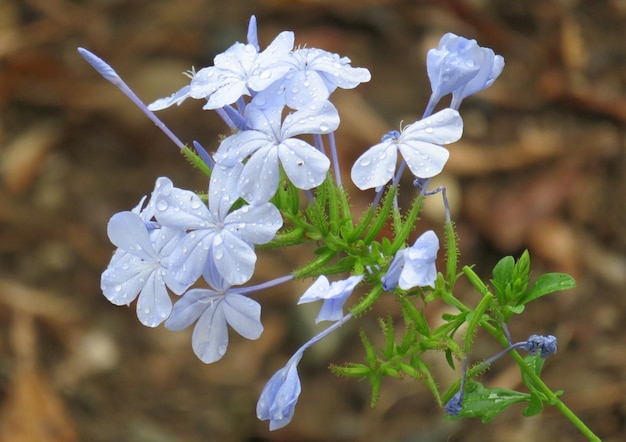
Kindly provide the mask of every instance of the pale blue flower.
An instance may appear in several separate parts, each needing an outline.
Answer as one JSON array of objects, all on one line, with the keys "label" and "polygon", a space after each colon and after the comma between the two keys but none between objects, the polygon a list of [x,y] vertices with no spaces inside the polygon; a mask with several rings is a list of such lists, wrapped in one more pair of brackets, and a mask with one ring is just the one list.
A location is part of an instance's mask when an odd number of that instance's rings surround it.
[{"label": "pale blue flower", "polygon": [[324,301],[316,319],[316,323],[323,321],[335,321],[340,320],[343,316],[343,306],[348,298],[359,283],[363,279],[364,275],[352,276],[346,279],[330,283],[326,276],[321,275],[305,292],[301,297],[298,304],[314,302],[320,300]]},{"label": "pale blue flower", "polygon": [[256,410],[258,419],[263,420],[270,420],[269,429],[271,431],[282,428],[289,424],[293,416],[298,398],[301,392],[301,385],[297,369],[298,364],[302,358],[303,352],[298,350],[284,367],[279,370],[272,376],[263,389],[257,404]]},{"label": "pale blue flower", "polygon": [[227,350],[229,340],[228,331],[228,325],[246,339],[257,340],[264,330],[260,320],[261,307],[259,303],[240,293],[244,288],[233,289],[218,272],[213,263],[209,261],[207,265],[209,269],[205,274],[206,279],[211,288],[206,289],[202,288],[187,291],[175,305],[169,318],[165,323],[165,327],[175,331],[182,330],[190,326],[193,322],[197,321],[192,334],[192,348],[197,357],[205,363],[212,363],[222,358]]},{"label": "pale blue flower", "polygon": [[109,265],[101,277],[101,289],[109,301],[117,305],[127,305],[138,297],[137,308],[137,315],[141,323],[149,327],[156,327],[170,315],[172,304],[166,287],[177,293],[182,293],[188,286],[177,281],[168,268],[167,259],[183,238],[184,231],[164,227],[148,230],[148,225],[139,214],[128,211],[115,214],[110,220],[107,227],[108,235],[112,243],[118,247]]},{"label": "pale blue flower", "polygon": [[302,357],[305,350],[331,333],[342,325],[352,317],[351,313],[348,314],[312,338],[299,348],[289,360],[285,366],[279,370],[272,376],[263,389],[257,404],[257,417],[261,420],[270,420],[269,430],[274,430],[282,428],[289,424],[293,416],[296,404],[301,391],[301,385],[297,369],[298,364]]},{"label": "pale blue flower", "polygon": [[351,177],[356,186],[362,190],[381,187],[391,180],[396,169],[398,149],[402,155],[412,173],[418,178],[430,178],[440,173],[448,159],[449,153],[447,149],[441,146],[457,141],[461,137],[463,129],[463,123],[459,113],[455,110],[447,108],[431,116],[407,126],[400,133],[393,131],[382,138],[381,143],[374,145],[361,155],[354,164],[351,171]]},{"label": "pale blue flower", "polygon": [[452,108],[458,109],[463,98],[489,87],[501,73],[504,66],[504,60],[500,55],[496,56],[491,49],[480,47],[475,40],[470,40],[448,32],[441,38],[438,48],[428,51],[427,58],[427,70],[431,85],[432,93],[427,109],[428,115],[440,99],[449,93],[453,93]]},{"label": "pale blue flower", "polygon": [[404,249],[398,251],[395,256],[386,274],[382,279],[382,285],[385,290],[390,291],[398,287],[405,291],[415,287],[424,287],[429,286],[433,287],[437,276],[436,263],[435,263],[439,246],[439,240],[435,233],[431,230],[423,233],[415,242],[411,247]]},{"label": "pale blue flower", "polygon": [[249,129],[233,134],[222,141],[215,155],[216,162],[231,166],[248,158],[242,171],[236,188],[243,198],[251,204],[258,204],[270,200],[277,190],[280,176],[279,165],[281,165],[289,179],[297,188],[306,190],[319,186],[325,179],[331,161],[320,151],[305,141],[294,137],[303,134],[326,134],[335,130],[339,124],[339,118],[336,108],[327,102],[313,103],[306,108],[287,115],[282,122],[282,107],[259,108],[254,105],[246,105],[245,116]]},{"label": "pale blue flower", "polygon": [[[288,71],[289,67],[280,61],[289,55],[294,43],[294,36],[292,32],[286,31],[279,34],[263,52],[258,53],[258,41],[255,40],[246,44],[238,42],[214,58],[214,66],[207,67],[191,74],[191,83],[169,97],[159,99],[149,105],[149,109],[154,111],[163,109],[175,104],[179,105],[189,97],[197,99],[206,99],[207,103],[202,108],[207,109],[217,109],[234,103],[244,95],[253,95],[253,89],[249,84],[250,77],[265,78],[273,82],[281,77]],[[248,36],[251,38],[257,34],[249,29]],[[256,20],[253,25],[256,29]]]},{"label": "pale blue flower", "polygon": [[232,205],[238,197],[236,190],[236,183],[241,172],[242,165],[238,164],[231,168],[225,167],[217,163],[213,169],[209,189],[208,208],[195,193],[175,188],[168,178],[159,178],[158,183],[161,189],[155,205],[156,217],[161,224],[188,232],[173,253],[171,259],[171,269],[177,279],[182,283],[193,284],[202,273],[208,280],[212,262],[226,282],[233,285],[242,284],[248,281],[252,276],[256,261],[254,244],[265,244],[273,239],[277,231],[282,225],[282,217],[277,208],[271,203],[264,203],[252,206],[246,205],[229,213]]},{"label": "pale blue flower", "polygon": [[366,68],[353,68],[350,64],[351,59],[316,48],[300,48],[290,53],[290,57],[282,57],[281,62],[288,66],[289,70],[279,81],[268,77],[263,71],[259,71],[255,76],[251,77],[249,83],[254,90],[267,92],[255,98],[259,107],[264,105],[258,101],[269,97],[282,97],[283,103],[294,109],[301,109],[314,102],[327,100],[331,93],[338,87],[345,89],[351,89],[371,79],[371,73]]}]

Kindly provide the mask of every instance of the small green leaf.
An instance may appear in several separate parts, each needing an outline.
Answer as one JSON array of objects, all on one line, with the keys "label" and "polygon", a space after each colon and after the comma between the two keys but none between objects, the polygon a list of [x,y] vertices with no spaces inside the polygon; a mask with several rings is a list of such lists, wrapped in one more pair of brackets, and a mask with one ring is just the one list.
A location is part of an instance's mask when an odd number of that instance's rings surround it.
[{"label": "small green leaf", "polygon": [[497,263],[492,272],[493,276],[492,282],[498,301],[500,305],[507,305],[506,296],[507,288],[511,281],[515,262],[513,256],[508,256],[503,258]]},{"label": "small green leaf", "polygon": [[539,414],[543,409],[543,403],[541,395],[535,391],[531,391],[530,396],[530,402],[528,406],[523,410],[523,416],[528,417],[533,416]]},{"label": "small green leaf", "polygon": [[557,291],[570,289],[576,286],[576,282],[570,275],[562,273],[549,273],[541,276],[537,279],[532,287],[525,294],[520,301],[520,303],[525,304],[531,301],[539,298],[547,294]]},{"label": "small green leaf", "polygon": [[459,416],[464,417],[468,417],[481,418],[482,423],[487,423],[510,406],[516,403],[525,402],[529,402],[531,399],[529,394],[519,392],[502,388],[487,388],[478,382],[472,381],[467,383],[463,401],[463,407]]}]

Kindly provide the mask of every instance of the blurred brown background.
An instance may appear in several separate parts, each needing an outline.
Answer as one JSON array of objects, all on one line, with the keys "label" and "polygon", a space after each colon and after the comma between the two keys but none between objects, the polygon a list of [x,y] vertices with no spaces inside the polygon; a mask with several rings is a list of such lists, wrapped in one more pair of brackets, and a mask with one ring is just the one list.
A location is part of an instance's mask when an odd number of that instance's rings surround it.
[{"label": "blurred brown background", "polygon": [[[207,182],[187,165],[174,146],[128,100],[77,55],[76,46],[86,47],[107,60],[146,102],[168,95],[189,81],[180,72],[212,64],[213,56],[245,37],[249,15],[257,14],[262,48],[281,30],[295,30],[297,43],[336,52],[371,70],[374,79],[354,91],[338,91],[334,96],[342,117],[338,140],[345,167],[388,130],[419,119],[430,91],[425,70],[425,53],[447,31],[476,39],[505,57],[506,69],[493,87],[463,103],[464,140],[453,145],[444,181],[454,202],[464,264],[477,263],[477,271],[486,276],[500,257],[530,249],[534,272],[567,271],[578,279],[578,289],[543,298],[510,323],[514,340],[524,340],[530,333],[553,334],[559,338],[559,353],[546,363],[545,377],[551,388],[564,390],[563,400],[605,441],[626,440],[626,213],[625,137],[626,107],[626,5],[623,1],[545,0],[340,1],[96,0],[3,0],[0,4],[0,404],[0,441],[136,441],[140,442],[301,440],[468,441],[576,441],[584,438],[554,409],[526,420],[515,406],[487,426],[475,421],[447,422],[423,385],[409,380],[385,382],[378,409],[370,410],[367,383],[336,378],[326,370],[328,363],[363,360],[356,330],[362,326],[375,338],[377,315],[399,314],[393,299],[384,298],[375,311],[355,321],[306,354],[300,366],[303,390],[293,421],[286,429],[271,434],[255,416],[256,399],[266,381],[310,335],[315,312],[293,307],[308,281],[254,296],[263,304],[264,335],[254,343],[231,333],[230,349],[222,361],[207,367],[191,353],[190,332],[174,333],[140,326],[133,309],[111,306],[99,291],[99,277],[112,253],[105,226],[112,213],[132,208],[160,176],[170,176],[179,187],[203,191]],[[201,111],[202,103],[193,100],[159,114],[185,143],[196,139],[213,151],[223,127],[215,114]],[[288,273],[300,258],[263,254],[257,271],[259,280]],[[489,385],[519,388],[519,374],[506,357],[481,379]],[[440,198],[434,196],[418,229],[441,228]],[[480,335],[473,356],[477,361],[499,351],[493,339]],[[445,370],[442,355],[432,355],[432,366],[443,365],[438,380],[446,388],[457,376]],[[478,296],[461,283],[458,296],[471,304]],[[371,199],[370,194],[354,196],[355,211],[362,210]],[[428,319],[435,322],[443,311],[431,308]]]}]

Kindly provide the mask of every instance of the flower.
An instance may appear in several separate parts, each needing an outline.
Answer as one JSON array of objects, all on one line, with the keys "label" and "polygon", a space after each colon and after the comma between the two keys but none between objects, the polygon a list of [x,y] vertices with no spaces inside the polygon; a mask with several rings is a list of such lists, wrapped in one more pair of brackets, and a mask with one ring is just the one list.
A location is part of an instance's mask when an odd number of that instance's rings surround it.
[{"label": "flower", "polygon": [[270,379],[264,387],[257,403],[257,417],[261,420],[270,420],[270,430],[280,429],[289,424],[293,416],[296,404],[301,391],[301,385],[297,370],[297,366],[301,359],[305,350],[338,328],[351,318],[353,314],[349,313],[342,318],[334,323],[326,329],[316,335],[300,347],[289,360],[286,365],[275,373]]},{"label": "flower", "polygon": [[222,277],[231,285],[243,284],[252,277],[256,260],[253,244],[265,244],[273,239],[277,231],[282,225],[282,217],[277,208],[269,202],[252,206],[245,205],[236,210],[228,212],[238,197],[236,190],[236,182],[244,165],[239,164],[231,168],[216,164],[212,172],[207,207],[195,193],[175,188],[168,178],[158,178],[157,183],[161,190],[155,203],[155,217],[163,225],[187,232],[172,254],[170,266],[175,278],[182,283],[193,284],[202,273],[208,280],[212,267],[209,261],[213,263]]},{"label": "flower", "polygon": [[447,33],[440,40],[438,48],[429,50],[427,56],[427,70],[431,85],[432,94],[426,110],[428,115],[440,99],[449,93],[453,94],[451,108],[458,109],[462,101],[465,97],[490,87],[502,71],[504,66],[504,58],[494,54],[493,50],[479,46],[475,40],[469,40],[451,33]]},{"label": "flower", "polygon": [[303,355],[303,351],[298,351],[290,359],[286,365],[275,373],[266,384],[262,391],[257,404],[256,412],[259,420],[270,420],[269,430],[271,431],[282,428],[289,424],[293,416],[298,398],[301,392],[301,385],[297,370],[297,366]]},{"label": "flower", "polygon": [[170,315],[172,305],[167,287],[180,294],[189,286],[176,281],[168,267],[167,259],[184,235],[183,231],[165,227],[157,228],[149,232],[145,222],[139,214],[127,211],[115,214],[108,223],[107,230],[111,242],[118,247],[107,268],[101,276],[101,289],[109,301],[116,305],[127,305],[138,297],[137,308],[137,315],[141,323],[149,327],[156,327]]},{"label": "flower", "polygon": [[262,71],[251,77],[249,83],[254,90],[262,92],[253,99],[259,106],[263,106],[265,101],[271,101],[277,104],[276,97],[281,97],[282,103],[294,109],[302,109],[314,102],[325,101],[337,87],[351,89],[371,79],[371,73],[366,68],[355,68],[350,65],[351,59],[316,48],[300,48],[291,52],[289,57],[282,58],[280,62],[290,68],[278,82],[274,77],[269,77]]},{"label": "flower", "polygon": [[217,270],[213,263],[209,262],[206,274],[210,289],[194,289],[187,291],[175,305],[170,316],[165,323],[165,327],[171,330],[178,331],[186,328],[196,321],[192,336],[192,348],[197,357],[205,363],[212,363],[222,358],[227,349],[229,338],[227,325],[231,326],[237,333],[248,339],[257,340],[264,330],[260,320],[261,306],[255,301],[239,293],[242,289],[232,289]]},{"label": "flower", "polygon": [[384,136],[379,144],[373,146],[360,156],[353,165],[351,172],[352,180],[360,190],[380,187],[389,182],[392,178],[396,169],[397,157],[397,151],[399,150],[412,173],[418,178],[430,178],[441,172],[449,156],[448,150],[440,146],[459,140],[464,126],[458,111],[447,108],[427,118],[406,126],[401,133],[393,131]]},{"label": "flower", "polygon": [[330,283],[326,276],[321,275],[305,292],[300,299],[298,304],[313,302],[319,300],[325,300],[316,319],[316,323],[323,321],[335,321],[340,320],[343,316],[343,306],[350,295],[358,283],[363,279],[364,275],[353,276],[343,280]]},{"label": "flower", "polygon": [[398,251],[395,256],[387,272],[382,279],[382,285],[385,290],[390,291],[399,286],[403,290],[408,290],[414,287],[434,286],[437,277],[437,273],[435,261],[439,247],[439,240],[435,233],[431,230],[423,233],[415,242],[413,246]]},{"label": "flower", "polygon": [[538,335],[531,335],[525,343],[524,347],[531,355],[535,355],[538,352],[540,352],[540,357],[545,358],[552,354],[556,354],[557,350],[557,337],[550,335],[546,336]]},{"label": "flower", "polygon": [[331,161],[320,151],[303,140],[294,137],[301,134],[326,134],[335,130],[339,124],[339,117],[336,109],[329,102],[311,103],[307,108],[288,114],[281,123],[282,107],[260,108],[252,104],[246,106],[245,117],[249,129],[233,134],[222,141],[215,155],[216,162],[226,165],[233,165],[249,157],[240,175],[236,188],[243,198],[251,204],[259,204],[271,199],[277,190],[280,176],[278,164],[281,164],[288,178],[297,188],[307,190],[320,185],[324,181]]},{"label": "flower", "polygon": [[179,105],[189,97],[208,100],[202,109],[217,109],[236,102],[239,98],[245,95],[252,95],[254,91],[249,84],[250,77],[264,78],[273,82],[283,76],[290,67],[280,61],[287,56],[293,47],[294,41],[293,32],[287,31],[280,33],[264,51],[259,53],[258,42],[256,38],[256,19],[251,19],[248,35],[249,42],[245,44],[238,42],[214,58],[214,66],[207,67],[191,74],[191,83],[169,97],[158,99],[147,107],[153,111],[164,109],[175,104]]}]

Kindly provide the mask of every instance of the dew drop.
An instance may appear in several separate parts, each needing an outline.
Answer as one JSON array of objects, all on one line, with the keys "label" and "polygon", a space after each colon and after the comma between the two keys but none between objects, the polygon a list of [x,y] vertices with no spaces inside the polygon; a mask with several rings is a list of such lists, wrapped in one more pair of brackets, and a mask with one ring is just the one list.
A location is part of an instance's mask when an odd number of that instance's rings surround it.
[{"label": "dew drop", "polygon": [[156,206],[157,210],[162,211],[164,211],[168,209],[169,205],[168,205],[167,201],[163,200],[158,200]]}]

